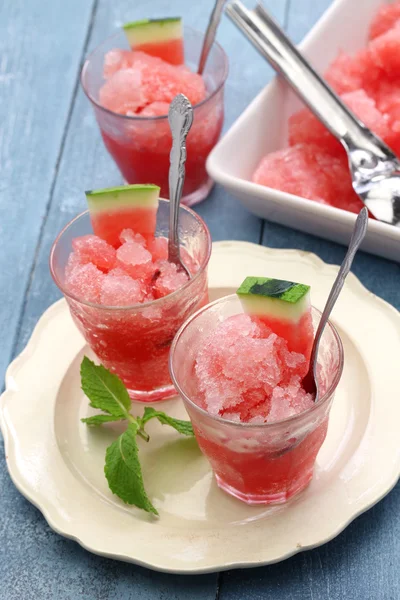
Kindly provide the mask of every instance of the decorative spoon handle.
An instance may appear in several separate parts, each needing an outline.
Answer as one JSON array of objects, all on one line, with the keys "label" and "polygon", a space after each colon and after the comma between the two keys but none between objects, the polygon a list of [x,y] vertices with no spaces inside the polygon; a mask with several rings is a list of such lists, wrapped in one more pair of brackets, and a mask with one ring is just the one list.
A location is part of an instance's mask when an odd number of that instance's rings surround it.
[{"label": "decorative spoon handle", "polygon": [[198,68],[198,74],[203,74],[205,66],[207,61],[208,55],[215,39],[216,33],[221,17],[223,10],[224,5],[226,0],[216,0],[208,25],[204,39]]},{"label": "decorative spoon handle", "polygon": [[172,147],[170,155],[169,185],[170,207],[168,255],[169,262],[182,266],[180,258],[178,227],[179,208],[185,176],[186,148],[186,138],[193,121],[193,109],[188,99],[183,94],[179,94],[173,100],[169,109],[168,119],[172,135]]}]

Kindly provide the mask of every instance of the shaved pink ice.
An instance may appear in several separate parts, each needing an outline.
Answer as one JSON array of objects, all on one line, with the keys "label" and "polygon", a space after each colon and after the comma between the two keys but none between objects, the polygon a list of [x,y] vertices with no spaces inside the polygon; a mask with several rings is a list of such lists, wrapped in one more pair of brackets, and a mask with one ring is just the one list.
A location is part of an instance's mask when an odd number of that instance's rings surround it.
[{"label": "shaved pink ice", "polygon": [[141,111],[140,116],[145,117],[150,117],[163,116],[168,115],[169,107],[169,103],[157,101],[152,103],[147,106]]},{"label": "shaved pink ice", "polygon": [[118,71],[131,68],[133,63],[132,56],[133,53],[129,50],[124,50],[116,48],[111,50],[106,54],[104,59],[103,74],[104,78],[108,79]]},{"label": "shaved pink ice", "polygon": [[[342,153],[343,149],[340,143],[325,127],[314,115],[309,109],[305,109],[292,115],[289,120],[289,144],[292,146],[301,143],[315,144],[326,151],[338,154]],[[371,129],[379,136],[383,139],[388,139],[391,133],[388,116],[379,111],[374,100],[368,96],[364,90],[360,89],[355,91],[343,94],[341,97],[343,101],[367,127]]]},{"label": "shaved pink ice", "polygon": [[96,303],[100,302],[101,287],[105,274],[101,271],[91,262],[81,264],[74,253],[72,253],[69,259],[65,275],[65,284],[69,293],[70,293],[89,302]]},{"label": "shaved pink ice", "polygon": [[94,264],[98,268],[103,271],[108,271],[114,267],[116,262],[116,252],[114,248],[104,240],[94,235],[89,234],[75,239],[72,242],[73,249],[82,264],[90,262]]},{"label": "shaved pink ice", "polygon": [[100,103],[106,108],[114,112],[122,114],[134,114],[145,105],[146,101],[141,85],[141,74],[136,70],[130,68],[118,71],[102,86],[99,93]]},{"label": "shaved pink ice", "polygon": [[334,156],[314,145],[308,144],[300,144],[268,154],[263,158],[253,176],[253,182],[315,201],[322,204],[331,205],[358,213],[363,205],[361,201],[352,189],[350,174],[345,156]]},{"label": "shaved pink ice", "polygon": [[142,302],[144,299],[147,291],[145,286],[140,282],[134,279],[121,269],[117,268],[108,273],[104,278],[101,284],[100,297],[101,304],[108,305],[126,306]]},{"label": "shaved pink ice", "polygon": [[336,58],[331,64],[325,73],[324,76],[326,80],[337,93],[341,94],[354,91],[363,87],[363,82],[362,73],[356,61],[355,57],[352,57],[341,51]]},{"label": "shaved pink ice", "polygon": [[152,260],[152,256],[146,248],[140,244],[134,241],[128,241],[120,246],[117,251],[117,265],[132,277],[136,277],[143,280],[147,280],[151,278],[155,272],[156,268]]},{"label": "shaved pink ice", "polygon": [[[126,242],[135,242],[144,247],[146,246],[146,241],[143,235],[136,233],[133,232],[132,229],[123,229],[119,236],[119,239],[121,243],[122,244]],[[156,239],[160,239],[164,240],[166,238],[153,238]]]},{"label": "shaved pink ice", "polygon": [[[359,119],[387,143],[396,154],[400,154],[400,2],[381,6],[371,24],[369,45],[352,56],[341,51],[325,73],[325,78]],[[253,175],[253,181],[272,188],[353,212],[359,212],[363,205],[353,191],[345,152],[339,143],[309,110],[305,109],[292,115],[289,121],[289,147],[269,154],[262,159]]]},{"label": "shaved pink ice", "polygon": [[152,255],[154,260],[163,259],[167,260],[168,254],[168,240],[163,237],[156,237],[148,243],[148,248]]},{"label": "shaved pink ice", "polygon": [[115,49],[107,53],[105,57],[104,70],[105,82],[99,92],[99,100],[104,107],[117,113],[130,116],[142,114],[146,116],[158,116],[167,114],[165,108],[179,92],[185,94],[194,106],[206,97],[205,85],[201,76],[184,67],[172,65],[161,59],[139,51],[126,51]]},{"label": "shaved pink ice", "polygon": [[[68,291],[82,300],[108,306],[126,306],[153,301],[172,293],[183,286],[188,280],[187,275],[177,270],[176,266],[168,262],[167,238],[158,237],[147,241],[140,234],[136,234],[130,229],[124,229],[120,235],[121,245],[117,250],[97,236],[87,235],[73,240],[73,251],[69,256],[65,270],[65,285]],[[198,264],[185,248],[181,248],[181,256],[191,273],[198,271]]]},{"label": "shaved pink ice", "polygon": [[382,80],[375,94],[376,103],[379,109],[388,116],[390,127],[390,133],[388,138],[386,141],[396,154],[400,155],[400,80],[394,81],[386,80]]},{"label": "shaved pink ice", "polygon": [[370,25],[369,32],[369,37],[371,40],[385,33],[396,25],[400,20],[400,2],[394,2],[390,4],[384,4],[379,8]]},{"label": "shaved pink ice", "polygon": [[217,415],[233,421],[255,423],[267,423],[283,419],[299,413],[313,406],[313,396],[305,392],[301,385],[301,381],[307,371],[308,365],[305,356],[288,350],[286,340],[276,335],[264,324],[256,318],[241,314],[229,318],[217,326],[207,338],[196,358],[195,373],[203,407],[213,415]]},{"label": "shaved pink ice", "polygon": [[398,78],[398,74],[400,65],[400,22],[398,22],[393,29],[387,31],[381,35],[373,39],[369,44],[369,51],[372,61],[388,76],[392,78]]},{"label": "shaved pink ice", "polygon": [[160,260],[156,262],[159,272],[154,285],[154,294],[157,299],[172,293],[187,283],[188,279],[186,273],[177,269],[176,265],[171,263],[166,260]]},{"label": "shaved pink ice", "polygon": [[374,62],[368,49],[362,49],[353,56],[348,55],[341,50],[337,57],[331,64],[324,74],[325,79],[338,94],[342,94],[363,89],[370,95],[375,89],[383,75],[382,69]]}]

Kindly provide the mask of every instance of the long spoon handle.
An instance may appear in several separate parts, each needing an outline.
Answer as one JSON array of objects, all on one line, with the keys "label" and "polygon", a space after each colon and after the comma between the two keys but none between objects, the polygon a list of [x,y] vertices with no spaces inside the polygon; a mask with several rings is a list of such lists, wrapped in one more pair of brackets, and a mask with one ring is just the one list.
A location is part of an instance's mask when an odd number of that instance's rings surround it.
[{"label": "long spoon handle", "polygon": [[322,334],[333,308],[342,289],[346,278],[351,268],[353,260],[358,249],[367,232],[368,224],[368,211],[365,206],[360,212],[357,217],[350,242],[348,249],[328,298],[320,320],[314,340],[310,361],[310,366],[314,365],[315,357],[317,356],[320,341]]},{"label": "long spoon handle", "polygon": [[226,0],[216,0],[208,25],[204,39],[198,68],[198,74],[203,74],[204,70],[210,50],[214,42],[217,30],[221,17],[223,10],[224,5]]}]

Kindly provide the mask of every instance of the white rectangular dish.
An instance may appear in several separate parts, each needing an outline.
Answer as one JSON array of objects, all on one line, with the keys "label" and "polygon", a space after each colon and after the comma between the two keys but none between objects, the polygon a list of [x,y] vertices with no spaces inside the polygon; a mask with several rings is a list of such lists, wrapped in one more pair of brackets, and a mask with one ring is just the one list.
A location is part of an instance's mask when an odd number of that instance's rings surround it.
[{"label": "white rectangular dish", "polygon": [[[288,117],[304,106],[284,82],[275,78],[252,102],[210,154],[207,163],[207,170],[212,178],[241,200],[248,209],[260,217],[341,243],[348,244],[355,219],[354,214],[254,183],[250,179],[261,158],[266,154],[286,146]],[[341,49],[352,54],[366,45],[369,24],[378,7],[382,4],[382,0],[362,0],[362,8],[357,0],[336,0],[326,12],[299,46],[301,50],[319,72],[323,72]],[[370,219],[368,233],[362,247],[365,251],[400,262],[400,228],[389,225]],[[243,43],[249,43],[243,37]]]}]

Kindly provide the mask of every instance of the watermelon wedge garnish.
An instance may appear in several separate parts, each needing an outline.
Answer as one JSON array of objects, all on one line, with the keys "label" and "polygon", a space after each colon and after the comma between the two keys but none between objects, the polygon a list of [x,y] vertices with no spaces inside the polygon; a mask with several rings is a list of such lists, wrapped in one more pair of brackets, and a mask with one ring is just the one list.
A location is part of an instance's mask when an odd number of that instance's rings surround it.
[{"label": "watermelon wedge garnish", "polygon": [[178,16],[177,18],[149,19],[129,23],[122,25],[132,50],[145,52],[150,55],[158,57],[171,64],[176,65],[184,64],[184,56],[183,33],[182,19]]},{"label": "watermelon wedge garnish", "polygon": [[290,351],[301,353],[309,358],[313,341],[313,329],[311,313],[310,287],[304,284],[283,280],[261,277],[247,277],[236,292],[240,300],[245,313],[257,317],[270,327],[273,332],[286,340]]},{"label": "watermelon wedge garnish", "polygon": [[160,190],[158,186],[150,184],[135,184],[131,185],[91,191],[87,191],[86,195],[94,234],[116,247],[120,245],[119,236],[124,229],[131,229],[136,233],[143,235],[147,241],[152,239],[155,233],[158,204]]}]

